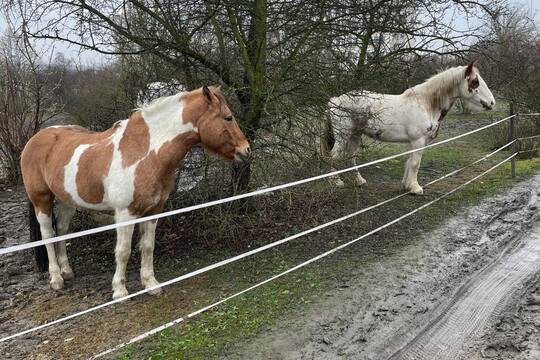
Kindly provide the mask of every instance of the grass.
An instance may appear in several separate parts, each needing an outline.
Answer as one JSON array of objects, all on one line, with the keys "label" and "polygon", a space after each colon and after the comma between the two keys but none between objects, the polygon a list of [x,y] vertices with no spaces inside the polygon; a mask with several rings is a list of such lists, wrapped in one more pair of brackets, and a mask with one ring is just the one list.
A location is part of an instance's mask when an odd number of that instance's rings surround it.
[{"label": "grass", "polygon": [[[509,177],[509,163],[431,207],[403,221],[398,235],[392,227],[366,239],[361,246],[354,246],[255,289],[247,294],[235,298],[182,324],[169,329],[136,345],[129,346],[116,356],[120,359],[208,359],[220,357],[232,344],[247,341],[273,326],[276,322],[289,317],[298,316],[298,312],[325,291],[334,289],[338,278],[355,272],[359,268],[412,244],[420,233],[435,228],[441,219],[452,215],[464,207],[478,203],[483,198],[493,195],[517,182],[528,178],[540,169],[540,157],[517,161],[517,179]],[[158,318],[145,327],[150,328],[175,318],[164,309],[174,307],[182,307],[178,312],[182,316],[259,282],[370,230],[448,191],[509,155],[509,152],[502,152],[480,166],[427,188],[425,197],[410,197],[320,232],[205,274],[198,286],[180,284],[167,289],[168,296],[157,301],[164,319]],[[345,189],[340,190],[330,189],[327,183],[315,183],[299,195],[292,192],[275,196],[287,198],[281,202],[276,200],[276,206],[270,211],[282,213],[284,223],[289,219],[289,226],[277,226],[276,231],[260,230],[252,247],[273,241],[398,194],[398,185],[405,159],[399,158],[365,169],[363,175],[370,181],[365,190]],[[489,133],[483,132],[457,141],[450,146],[435,147],[425,153],[421,169],[421,184],[482,157],[491,149]],[[196,251],[181,265],[183,272],[235,255],[235,251],[222,248]],[[301,207],[322,207],[326,203],[329,212],[323,215],[299,217],[292,214]],[[365,156],[372,159],[395,153],[406,148],[398,146],[380,146]],[[171,271],[172,261],[160,261],[158,273],[167,278],[179,275]],[[452,125],[463,118],[470,119],[475,117],[452,115],[447,121]],[[183,298],[181,305],[169,303],[176,296]],[[443,136],[448,137],[457,134],[450,131]]]}]

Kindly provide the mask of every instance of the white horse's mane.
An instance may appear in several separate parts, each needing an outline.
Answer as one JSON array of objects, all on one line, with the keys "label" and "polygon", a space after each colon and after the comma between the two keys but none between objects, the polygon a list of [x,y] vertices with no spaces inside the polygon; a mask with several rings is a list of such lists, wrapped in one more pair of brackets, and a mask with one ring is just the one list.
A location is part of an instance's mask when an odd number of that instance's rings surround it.
[{"label": "white horse's mane", "polygon": [[429,78],[424,82],[408,89],[403,93],[406,95],[424,97],[432,109],[439,109],[446,98],[454,96],[455,90],[459,86],[461,81],[463,81],[465,68],[464,66],[457,66],[445,70],[436,74]]}]

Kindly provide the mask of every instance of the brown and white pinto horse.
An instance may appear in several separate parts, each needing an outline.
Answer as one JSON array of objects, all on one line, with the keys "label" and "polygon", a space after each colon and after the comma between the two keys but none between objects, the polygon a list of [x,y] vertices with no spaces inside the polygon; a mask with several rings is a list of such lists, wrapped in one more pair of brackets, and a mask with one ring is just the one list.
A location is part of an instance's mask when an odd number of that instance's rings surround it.
[{"label": "brown and white pinto horse", "polygon": [[[40,228],[41,238],[46,239],[54,236],[53,222],[53,203],[56,199],[56,228],[58,236],[67,233],[70,221],[77,207],[101,211],[113,210],[115,214],[115,221],[120,222],[161,212],[165,202],[174,186],[175,170],[191,147],[198,143],[230,160],[244,161],[250,156],[249,142],[239,128],[234,117],[218,87],[203,87],[196,90],[158,99],[132,114],[128,119],[120,121],[104,132],[92,132],[78,126],[60,126],[43,129],[31,138],[25,147],[21,157],[21,162],[24,185],[31,203],[31,216],[38,218],[33,223]],[[46,253],[41,249],[43,256],[42,267],[46,266],[47,259],[51,287],[57,290],[62,288],[65,280],[72,279],[74,275],[68,261],[65,242],[46,245]],[[113,298],[117,299],[128,294],[125,284],[125,271],[131,251],[133,225],[118,228],[115,252],[116,262],[116,271],[112,280]],[[153,261],[156,221],[140,223],[141,281],[145,289],[159,285],[154,276]]]}]

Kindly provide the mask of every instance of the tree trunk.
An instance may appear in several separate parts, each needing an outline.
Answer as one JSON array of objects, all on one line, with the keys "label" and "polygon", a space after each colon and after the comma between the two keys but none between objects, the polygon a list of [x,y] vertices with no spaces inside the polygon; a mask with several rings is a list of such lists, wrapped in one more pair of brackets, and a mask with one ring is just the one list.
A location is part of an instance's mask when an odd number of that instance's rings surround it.
[{"label": "tree trunk", "polygon": [[[267,42],[267,0],[255,0],[253,4],[252,13],[248,36],[246,43],[240,46],[245,48],[244,57],[244,89],[236,91],[238,98],[242,106],[241,115],[241,123],[245,134],[249,141],[254,142],[256,131],[260,126],[260,121],[263,114],[264,105],[266,100],[265,90],[267,85],[266,68],[267,52],[266,54]],[[245,191],[249,186],[251,171],[251,165],[247,164],[233,164],[233,193],[237,193]],[[238,36],[237,41],[242,44],[243,41],[242,36]]]}]

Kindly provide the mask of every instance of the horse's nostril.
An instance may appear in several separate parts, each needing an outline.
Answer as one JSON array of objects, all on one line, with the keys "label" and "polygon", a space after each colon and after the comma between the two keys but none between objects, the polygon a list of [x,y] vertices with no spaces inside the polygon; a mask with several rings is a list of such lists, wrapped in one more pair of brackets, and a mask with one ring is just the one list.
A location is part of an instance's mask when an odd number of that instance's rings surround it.
[{"label": "horse's nostril", "polygon": [[246,150],[245,149],[247,155],[251,155],[251,148],[249,147],[247,147]]}]

